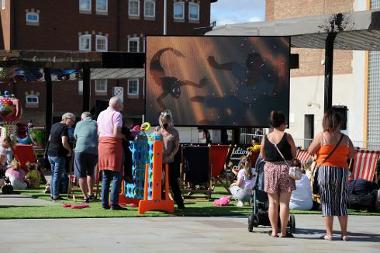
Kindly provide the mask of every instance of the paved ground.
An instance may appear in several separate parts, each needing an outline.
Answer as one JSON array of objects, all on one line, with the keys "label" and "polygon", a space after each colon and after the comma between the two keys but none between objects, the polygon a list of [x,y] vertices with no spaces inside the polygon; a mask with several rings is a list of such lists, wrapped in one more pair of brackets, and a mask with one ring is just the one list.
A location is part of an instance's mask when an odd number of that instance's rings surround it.
[{"label": "paved ground", "polygon": [[247,232],[246,218],[214,218],[206,217],[202,218],[188,217],[145,218],[75,219],[41,220],[0,220],[2,231],[0,238],[0,252],[14,253],[18,252],[41,253],[74,253],[132,252],[260,252],[274,252],[278,253],[289,252],[380,252],[380,217],[360,216],[350,217],[350,230],[352,234],[352,241],[346,243],[337,239],[340,235],[336,234],[334,242],[317,239],[323,232],[322,220],[320,216],[312,215],[296,215],[296,221],[298,230],[294,239],[271,238],[267,234],[268,228],[261,228],[252,233]]},{"label": "paved ground", "polygon": [[[33,199],[32,197],[18,194],[14,194],[6,195],[0,194],[0,207],[3,206],[40,206],[51,205],[55,204],[53,202],[39,199]],[[1,251],[1,246],[0,248],[0,253]]]}]

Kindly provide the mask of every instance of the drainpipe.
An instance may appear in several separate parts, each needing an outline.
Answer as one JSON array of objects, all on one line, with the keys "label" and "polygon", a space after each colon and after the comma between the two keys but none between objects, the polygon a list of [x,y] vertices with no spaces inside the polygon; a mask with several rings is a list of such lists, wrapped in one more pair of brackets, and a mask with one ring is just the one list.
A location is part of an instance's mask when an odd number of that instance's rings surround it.
[{"label": "drainpipe", "polygon": [[167,0],[164,0],[164,6],[163,21],[163,35],[167,35]]}]

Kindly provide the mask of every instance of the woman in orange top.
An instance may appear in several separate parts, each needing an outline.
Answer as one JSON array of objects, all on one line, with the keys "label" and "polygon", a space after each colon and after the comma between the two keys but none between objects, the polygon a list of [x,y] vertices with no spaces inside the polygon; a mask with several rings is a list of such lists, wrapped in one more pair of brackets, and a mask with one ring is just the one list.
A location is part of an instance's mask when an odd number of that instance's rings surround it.
[{"label": "woman in orange top", "polygon": [[333,226],[333,217],[338,216],[341,229],[341,240],[348,240],[347,231],[347,223],[348,219],[347,212],[348,195],[347,180],[349,172],[347,160],[354,157],[354,147],[349,137],[340,132],[341,118],[337,112],[330,110],[325,113],[322,124],[324,130],[315,137],[308,150],[311,155],[317,154],[317,165],[319,166],[318,175],[318,179],[322,208],[326,230],[326,234],[320,238],[327,240],[332,240]]}]

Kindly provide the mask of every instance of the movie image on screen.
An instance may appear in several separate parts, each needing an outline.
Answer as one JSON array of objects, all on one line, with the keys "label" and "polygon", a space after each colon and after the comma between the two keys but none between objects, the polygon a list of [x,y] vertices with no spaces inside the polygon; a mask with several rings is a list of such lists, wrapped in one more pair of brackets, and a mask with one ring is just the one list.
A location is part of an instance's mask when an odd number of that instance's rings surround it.
[{"label": "movie image on screen", "polygon": [[288,119],[289,109],[289,64],[290,46],[288,37],[211,37],[199,36],[195,37],[167,36],[148,36],[146,42],[146,120],[157,125],[159,113],[166,109],[170,109],[173,115],[174,123],[180,126],[189,126],[232,127],[236,126],[267,127],[270,111],[275,110],[282,111]]}]

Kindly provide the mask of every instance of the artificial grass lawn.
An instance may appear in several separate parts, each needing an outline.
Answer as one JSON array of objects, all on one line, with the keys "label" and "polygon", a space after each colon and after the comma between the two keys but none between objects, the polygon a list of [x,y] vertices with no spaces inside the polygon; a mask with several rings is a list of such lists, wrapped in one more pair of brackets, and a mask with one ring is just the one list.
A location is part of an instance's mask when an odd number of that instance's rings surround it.
[{"label": "artificial grass lawn", "polygon": [[[220,197],[224,195],[228,195],[227,191],[222,187],[216,187],[212,195],[212,200],[208,200],[200,195],[197,196],[190,199],[185,199],[186,210],[180,211],[176,209],[174,214],[168,214],[161,212],[148,212],[142,215],[139,214],[137,208],[133,208],[128,206],[126,211],[121,211],[105,210],[102,208],[99,200],[94,202],[89,203],[90,207],[81,209],[62,208],[63,203],[80,204],[80,201],[75,202],[70,199],[55,202],[53,205],[41,206],[0,206],[0,219],[15,219],[68,218],[96,218],[119,217],[157,217],[180,216],[202,216],[206,217],[215,216],[227,216],[246,217],[251,213],[252,208],[247,206],[241,208],[235,206],[236,201],[231,201],[230,206],[220,207],[213,207],[213,200]],[[35,190],[29,190],[19,191],[20,194],[30,196],[33,198],[46,200],[50,201],[50,196],[43,193],[43,188]],[[380,213],[369,212],[363,211],[349,210],[349,215],[380,215]],[[300,211],[292,210],[291,213],[296,214],[320,214],[320,211]]]}]

